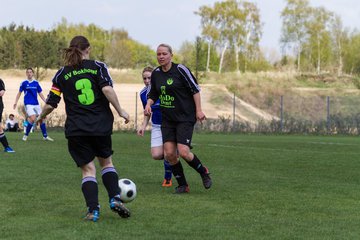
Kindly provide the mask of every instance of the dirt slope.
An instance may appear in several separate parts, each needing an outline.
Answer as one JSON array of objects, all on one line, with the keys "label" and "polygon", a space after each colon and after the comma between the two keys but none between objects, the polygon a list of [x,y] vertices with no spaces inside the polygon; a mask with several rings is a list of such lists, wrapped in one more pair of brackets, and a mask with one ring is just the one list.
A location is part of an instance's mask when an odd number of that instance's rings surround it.
[{"label": "dirt slope", "polygon": [[[217,118],[220,116],[233,118],[234,108],[233,109],[234,100],[233,95],[227,91],[225,87],[217,85],[206,84],[201,85],[202,105],[203,110],[208,118]],[[131,116],[133,122],[132,125],[136,125],[141,124],[143,112],[142,106],[138,95],[143,86],[142,84],[115,84],[114,88],[118,95],[122,107],[126,109]],[[274,117],[259,109],[254,107],[238,98],[235,98],[235,115],[237,120],[255,122],[261,119],[270,120]],[[6,92],[3,98],[4,104],[5,106],[3,114],[3,118],[13,112],[17,117],[21,117],[17,111],[13,109],[13,104],[20,85],[24,78],[2,76],[6,86]],[[49,80],[40,82],[44,92],[45,97],[46,96],[51,86],[51,81]],[[65,109],[63,100],[56,111],[56,113],[60,115],[64,113]],[[22,95],[18,103],[23,103],[23,93]],[[216,101],[216,96],[221,96],[221,101]]]}]

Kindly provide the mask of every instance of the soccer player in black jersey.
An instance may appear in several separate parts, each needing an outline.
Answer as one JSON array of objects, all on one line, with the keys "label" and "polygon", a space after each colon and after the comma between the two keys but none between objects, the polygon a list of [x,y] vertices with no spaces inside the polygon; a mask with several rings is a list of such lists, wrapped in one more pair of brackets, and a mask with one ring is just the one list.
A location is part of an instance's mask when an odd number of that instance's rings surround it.
[{"label": "soccer player in black jersey", "polygon": [[212,186],[212,181],[209,175],[209,170],[201,162],[197,156],[190,151],[192,137],[194,126],[197,120],[201,122],[206,118],[201,108],[200,89],[195,78],[191,72],[186,66],[172,62],[172,48],[166,44],[160,44],[157,49],[157,59],[160,66],[153,71],[151,77],[151,88],[148,95],[148,101],[144,112],[147,116],[151,114],[151,106],[159,98],[162,116],[162,123],[161,128],[164,145],[164,150],[165,158],[171,163],[173,173],[178,183],[178,187],[175,188],[175,193],[185,193],[189,192],[189,187],[185,177],[181,163],[177,158],[177,149],[180,156],[193,168],[200,174],[205,188],[208,189]]},{"label": "soccer player in black jersey", "polygon": [[0,141],[1,143],[4,147],[4,152],[13,153],[15,152],[9,145],[2,126],[2,115],[4,107],[2,98],[5,93],[5,85],[2,79],[0,79]]},{"label": "soccer player in black jersey", "polygon": [[114,118],[109,105],[111,104],[120,116],[125,119],[125,123],[129,123],[129,115],[121,108],[116,94],[113,88],[113,82],[109,74],[107,67],[104,63],[93,60],[89,60],[90,48],[90,44],[84,36],[76,36],[71,41],[69,47],[64,50],[64,56],[65,66],[58,71],[52,80],[53,84],[42,112],[37,121],[43,119],[56,108],[60,100],[61,92],[63,95],[67,117],[65,124],[65,135],[68,140],[68,150],[73,159],[82,172],[82,190],[88,209],[88,211],[84,219],[96,222],[99,218],[98,184],[96,178],[96,170],[94,160],[96,156],[102,169],[102,180],[108,193],[111,210],[115,211],[122,217],[126,218],[130,216],[130,212],[120,200],[120,190],[118,184],[118,175],[112,162],[112,143],[111,138],[113,122]]}]

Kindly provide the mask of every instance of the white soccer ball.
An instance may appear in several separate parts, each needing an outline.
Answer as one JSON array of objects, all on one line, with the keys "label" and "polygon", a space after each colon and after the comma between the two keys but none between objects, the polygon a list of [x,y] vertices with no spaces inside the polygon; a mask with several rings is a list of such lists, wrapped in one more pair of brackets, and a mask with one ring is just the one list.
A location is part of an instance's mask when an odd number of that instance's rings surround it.
[{"label": "white soccer ball", "polygon": [[120,190],[120,198],[122,202],[126,203],[130,202],[134,200],[137,194],[136,186],[134,182],[133,181],[129,179],[123,178],[118,181],[119,186]]}]

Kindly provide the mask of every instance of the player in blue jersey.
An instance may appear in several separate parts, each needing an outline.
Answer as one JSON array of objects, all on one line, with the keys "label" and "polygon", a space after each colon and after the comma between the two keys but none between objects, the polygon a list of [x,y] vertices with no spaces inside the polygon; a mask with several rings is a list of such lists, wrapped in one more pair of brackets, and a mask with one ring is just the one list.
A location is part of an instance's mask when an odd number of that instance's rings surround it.
[{"label": "player in blue jersey", "polygon": [[5,85],[2,79],[0,79],[0,141],[1,143],[4,147],[4,152],[12,153],[15,152],[9,145],[6,137],[1,124],[2,122],[2,117],[3,109],[4,107],[2,98],[5,93]]},{"label": "player in blue jersey", "polygon": [[[13,108],[16,109],[17,104],[22,92],[24,92],[24,101],[25,109],[28,119],[28,124],[24,135],[22,139],[23,141],[27,141],[28,136],[32,128],[37,116],[41,115],[41,109],[40,105],[38,101],[37,95],[39,95],[42,100],[45,102],[47,101],[42,93],[42,89],[38,81],[33,78],[34,73],[32,68],[27,68],[26,71],[27,79],[22,82],[20,86],[18,94],[16,96],[15,102]],[[43,139],[47,141],[54,141],[47,134],[46,126],[44,120],[40,122],[40,127],[43,135]]]},{"label": "player in blue jersey", "polygon": [[[161,113],[159,100],[151,106],[152,108],[151,120],[152,124],[151,133],[151,155],[154,160],[163,160],[165,173],[164,174],[164,179],[162,185],[164,187],[172,187],[172,179],[171,181],[172,175],[171,166],[168,161],[164,160],[164,154],[162,137],[161,130]],[[142,76],[145,87],[141,90],[140,94],[140,98],[142,102],[144,109],[147,102],[147,93],[149,90],[151,79],[151,74],[154,68],[149,67],[143,68]],[[150,120],[150,116],[144,115],[144,120],[137,132],[138,136],[143,136],[147,125]]]}]

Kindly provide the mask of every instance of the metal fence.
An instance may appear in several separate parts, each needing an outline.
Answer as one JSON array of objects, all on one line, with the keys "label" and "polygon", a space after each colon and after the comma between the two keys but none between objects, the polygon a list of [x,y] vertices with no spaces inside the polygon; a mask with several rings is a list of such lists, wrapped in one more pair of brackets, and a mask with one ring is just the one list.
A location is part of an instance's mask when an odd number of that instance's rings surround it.
[{"label": "metal fence", "polygon": [[[202,96],[202,102],[203,110],[208,119],[201,124],[197,124],[195,129],[203,131],[238,132],[273,133],[303,133],[326,134],[360,134],[360,97],[355,95],[333,96],[300,96],[286,95],[269,98],[266,102],[266,107],[259,107],[250,105],[232,94],[231,96],[223,96],[208,98]],[[125,125],[123,119],[119,118],[115,112],[114,130],[136,130],[143,120],[143,107],[139,97],[139,85],[134,85],[134,88],[118,92],[118,96],[122,107],[130,114],[131,118],[130,123]],[[50,115],[47,120],[49,127],[63,127],[65,120],[65,108],[63,100],[57,110]],[[7,112],[5,107],[3,118],[3,122],[11,112]],[[17,116],[21,121],[22,116]]]},{"label": "metal fence", "polygon": [[[212,119],[212,125],[217,127],[220,131],[237,132],[250,132],[273,133],[304,133],[327,134],[351,134],[356,135],[360,133],[360,97],[355,95],[333,96],[298,96],[286,95],[275,97],[270,101],[265,110],[244,104],[242,100],[237,98],[234,93],[232,102],[232,106],[223,106],[228,112],[232,111],[232,115],[225,115],[221,116],[217,119]],[[207,127],[206,130],[211,130],[211,127]]]},{"label": "metal fence", "polygon": [[[260,108],[251,105],[238,98],[234,94],[228,99],[223,99],[222,103],[217,105],[216,100],[202,99],[203,103],[203,109],[208,119],[201,124],[197,124],[196,129],[204,131],[239,132],[272,133],[301,133],[328,134],[350,134],[354,135],[360,133],[360,97],[353,95],[336,96],[302,95],[285,95],[271,98],[268,102],[267,109]],[[142,106],[140,102],[135,101],[135,118],[134,127],[141,123],[143,111]],[[134,99],[138,99],[137,92]],[[205,101],[212,101],[210,103]]]}]

